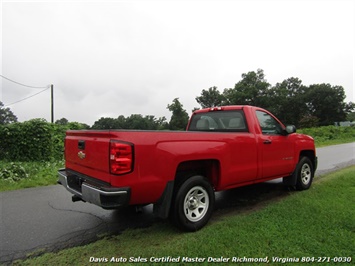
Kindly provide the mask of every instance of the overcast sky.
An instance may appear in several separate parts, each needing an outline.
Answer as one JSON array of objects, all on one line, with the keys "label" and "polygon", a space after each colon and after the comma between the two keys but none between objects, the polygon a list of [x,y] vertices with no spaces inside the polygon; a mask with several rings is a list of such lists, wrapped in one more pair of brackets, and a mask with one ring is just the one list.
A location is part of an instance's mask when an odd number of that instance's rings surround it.
[{"label": "overcast sky", "polygon": [[[241,79],[243,73],[263,69],[268,82],[273,85],[293,76],[302,80],[304,85],[323,83],[343,86],[347,96],[346,101],[355,101],[354,85],[355,15],[355,1],[350,0],[320,1],[285,0],[281,1],[256,0],[242,1],[192,1],[48,1],[1,1],[1,60],[0,73],[8,78],[27,85],[42,87],[54,84],[55,120],[65,117],[69,120],[92,124],[101,117],[127,116],[134,113],[170,118],[170,113],[166,108],[177,96],[189,114],[194,107],[200,107],[194,98],[200,95],[202,90],[216,85],[221,92],[226,88],[230,88]],[[41,117],[50,121],[50,89],[31,98],[8,106],[21,121]],[[1,78],[0,100],[6,105],[15,102],[44,90],[24,87]]]}]

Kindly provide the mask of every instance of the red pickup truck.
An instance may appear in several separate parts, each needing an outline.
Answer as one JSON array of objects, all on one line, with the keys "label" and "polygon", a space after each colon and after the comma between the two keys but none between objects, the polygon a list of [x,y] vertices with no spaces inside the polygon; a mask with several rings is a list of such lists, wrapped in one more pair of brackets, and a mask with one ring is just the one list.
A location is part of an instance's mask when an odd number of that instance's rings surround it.
[{"label": "red pickup truck", "polygon": [[215,198],[214,192],[262,182],[282,177],[285,185],[294,187],[300,191],[310,188],[317,165],[316,152],[313,137],[295,133],[295,126],[285,126],[274,116],[264,109],[252,106],[225,106],[198,110],[192,114],[185,132],[169,131],[153,131],[115,130],[95,131],[89,130],[81,131],[67,131],[65,141],[65,169],[59,169],[59,181],[73,196],[73,201],[80,200],[98,205],[105,209],[114,209],[122,206],[131,205],[139,206],[153,204],[154,213],[161,218],[171,217],[178,227],[188,231],[195,231],[201,228],[208,222],[213,210]]}]

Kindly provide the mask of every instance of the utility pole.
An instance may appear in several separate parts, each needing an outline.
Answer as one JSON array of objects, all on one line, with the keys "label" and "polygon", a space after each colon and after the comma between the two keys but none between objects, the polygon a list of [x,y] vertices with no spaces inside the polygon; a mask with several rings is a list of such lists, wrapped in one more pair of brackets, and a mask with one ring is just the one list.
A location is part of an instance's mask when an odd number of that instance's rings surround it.
[{"label": "utility pole", "polygon": [[54,123],[54,103],[53,98],[54,100],[53,93],[53,84],[51,84],[51,123]]}]

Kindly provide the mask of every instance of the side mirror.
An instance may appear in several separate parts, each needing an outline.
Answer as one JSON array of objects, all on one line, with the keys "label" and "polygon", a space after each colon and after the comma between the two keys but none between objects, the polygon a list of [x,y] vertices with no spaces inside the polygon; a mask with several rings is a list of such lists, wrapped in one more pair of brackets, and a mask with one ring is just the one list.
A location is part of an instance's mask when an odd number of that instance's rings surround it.
[{"label": "side mirror", "polygon": [[285,131],[288,133],[286,134],[291,134],[296,132],[296,127],[293,125],[287,125]]}]

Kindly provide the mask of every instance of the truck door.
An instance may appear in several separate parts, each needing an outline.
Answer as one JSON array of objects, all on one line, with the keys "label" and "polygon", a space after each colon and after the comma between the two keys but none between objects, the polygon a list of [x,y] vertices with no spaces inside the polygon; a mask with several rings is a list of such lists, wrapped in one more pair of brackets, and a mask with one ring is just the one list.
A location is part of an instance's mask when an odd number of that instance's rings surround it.
[{"label": "truck door", "polygon": [[260,178],[278,177],[286,176],[290,174],[293,170],[294,143],[289,140],[288,135],[283,134],[283,127],[274,117],[267,113],[261,110],[257,110],[256,114],[259,124],[261,131],[261,135],[259,135],[259,150],[262,152],[260,153],[261,173]]}]

